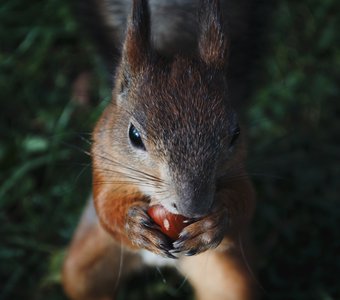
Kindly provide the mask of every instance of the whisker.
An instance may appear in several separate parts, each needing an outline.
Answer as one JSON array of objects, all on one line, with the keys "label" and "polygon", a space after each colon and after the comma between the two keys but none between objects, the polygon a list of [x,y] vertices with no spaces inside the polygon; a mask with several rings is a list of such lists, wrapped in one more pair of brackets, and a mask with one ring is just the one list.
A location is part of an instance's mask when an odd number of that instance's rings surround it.
[{"label": "whisker", "polygon": [[177,289],[176,290],[176,291],[180,291],[188,281],[188,276],[187,275],[185,276],[184,277],[181,283]]},{"label": "whisker", "polygon": [[[140,178],[139,176],[135,176],[128,174],[125,173],[120,171],[112,170],[108,169],[96,168],[96,170],[100,170],[103,173],[109,175],[116,175],[114,176],[123,175],[125,178],[130,179],[139,182],[144,183],[148,182],[149,184],[150,180],[144,181],[144,178]],[[156,187],[157,186],[153,184],[155,183],[151,180],[150,186],[151,185]],[[162,183],[157,181],[158,184],[162,185]]]},{"label": "whisker", "polygon": [[66,146],[72,149],[77,150],[77,151],[87,155],[87,156],[91,156],[91,153],[89,151],[85,150],[82,148],[72,144],[70,144],[66,142],[62,141],[61,144]]},{"label": "whisker", "polygon": [[259,178],[268,178],[273,179],[284,180],[284,178],[279,176],[269,174],[261,173],[243,173],[245,174],[240,174],[227,176],[221,177],[224,179],[229,182],[237,181],[242,179],[246,179],[251,177],[254,178],[254,177]]},{"label": "whisker", "polygon": [[83,164],[83,168],[82,169],[79,173],[75,179],[75,181],[76,183],[79,179],[91,165],[90,163],[86,164]]},{"label": "whisker", "polygon": [[243,245],[242,238],[241,234],[238,234],[238,240],[239,248],[241,253],[242,259],[252,279],[257,285],[261,290],[265,291],[265,289],[264,288],[255,275],[253,270],[251,267],[245,254],[244,246]]},{"label": "whisker", "polygon": [[117,291],[117,290],[119,286],[120,281],[122,274],[123,269],[124,249],[122,242],[120,242],[120,253],[119,264],[118,273],[118,277],[115,284],[114,290]]},{"label": "whisker", "polygon": [[140,187],[140,186],[149,187],[151,186],[152,187],[151,185],[144,185],[137,182],[123,182],[107,181],[96,181],[92,183],[94,184],[92,185],[106,185],[104,184],[110,185],[115,184],[126,185],[130,185]]},{"label": "whisker", "polygon": [[126,165],[117,161],[112,158],[109,158],[105,156],[101,155],[98,156],[103,159],[108,161],[108,162],[112,163],[113,166],[119,166],[123,169],[125,169],[129,171],[131,171],[139,175],[145,176],[143,177],[146,179],[151,179],[158,182],[164,182],[163,180],[155,176],[140,170],[133,168],[132,166]]},{"label": "whisker", "polygon": [[92,141],[88,139],[83,136],[79,136],[81,140],[85,142],[89,145],[91,146],[92,145]]},{"label": "whisker", "polygon": [[276,179],[285,180],[285,178],[281,176],[271,174],[261,173],[247,173],[253,177],[257,177],[268,178]]},{"label": "whisker", "polygon": [[164,275],[161,271],[160,267],[156,265],[155,266],[156,270],[157,270],[161,277],[163,283],[166,284],[167,282],[167,281]]}]

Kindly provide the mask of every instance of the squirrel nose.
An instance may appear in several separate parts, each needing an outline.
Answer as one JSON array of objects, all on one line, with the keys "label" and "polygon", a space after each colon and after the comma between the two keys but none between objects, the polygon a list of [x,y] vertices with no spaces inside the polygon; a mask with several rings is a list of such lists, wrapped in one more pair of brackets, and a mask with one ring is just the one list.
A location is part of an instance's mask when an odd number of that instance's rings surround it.
[{"label": "squirrel nose", "polygon": [[211,208],[213,204],[214,194],[211,192],[198,193],[186,192],[182,196],[178,198],[178,202],[176,204],[179,214],[183,215],[189,218],[200,218],[205,216],[211,212]]}]

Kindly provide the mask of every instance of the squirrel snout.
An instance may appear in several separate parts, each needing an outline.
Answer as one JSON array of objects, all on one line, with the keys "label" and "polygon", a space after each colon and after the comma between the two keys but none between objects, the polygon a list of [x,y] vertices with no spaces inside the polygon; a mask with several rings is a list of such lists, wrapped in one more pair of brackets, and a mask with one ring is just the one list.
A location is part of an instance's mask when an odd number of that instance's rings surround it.
[{"label": "squirrel snout", "polygon": [[193,195],[190,193],[186,193],[180,198],[179,199],[177,203],[175,204],[179,213],[180,214],[189,218],[200,218],[205,216],[209,214],[211,211],[213,205],[214,195],[213,193],[206,193],[199,195]]}]

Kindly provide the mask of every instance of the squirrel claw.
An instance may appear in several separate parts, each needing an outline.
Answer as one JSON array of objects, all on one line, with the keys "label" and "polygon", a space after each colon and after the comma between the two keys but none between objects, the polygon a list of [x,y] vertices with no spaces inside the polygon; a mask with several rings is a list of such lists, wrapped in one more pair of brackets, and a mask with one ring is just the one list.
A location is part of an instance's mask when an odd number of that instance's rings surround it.
[{"label": "squirrel claw", "polygon": [[141,225],[145,226],[145,227],[153,229],[160,230],[159,224],[158,226],[156,223],[152,223],[154,222],[147,220],[145,220],[141,222]]},{"label": "squirrel claw", "polygon": [[177,254],[181,252],[181,250],[177,249],[172,249],[168,251],[172,254]]},{"label": "squirrel claw", "polygon": [[183,255],[188,256],[192,256],[197,254],[198,252],[198,250],[196,249],[192,249],[188,251]]},{"label": "squirrel claw", "polygon": [[179,237],[172,245],[174,249],[170,253],[175,254],[181,253],[186,256],[192,256],[198,254],[207,250],[215,248],[219,245],[223,238],[227,225],[227,217],[223,214],[214,214],[191,224],[184,228]]},{"label": "squirrel claw", "polygon": [[182,248],[184,244],[185,240],[180,240],[182,239],[175,241],[173,244],[174,250],[172,250],[178,252],[176,253],[181,252],[180,248]]},{"label": "squirrel claw", "polygon": [[168,258],[174,259],[178,259],[178,257],[177,257],[171,253],[171,249],[170,251],[166,252]]},{"label": "squirrel claw", "polygon": [[129,209],[127,215],[127,219],[125,228],[126,232],[130,239],[134,241],[134,245],[140,248],[143,248],[161,256],[168,258],[176,259],[176,256],[169,252],[173,248],[172,243],[168,237],[162,233],[159,226],[155,223],[153,221],[146,212],[146,207],[140,206],[136,206]]}]

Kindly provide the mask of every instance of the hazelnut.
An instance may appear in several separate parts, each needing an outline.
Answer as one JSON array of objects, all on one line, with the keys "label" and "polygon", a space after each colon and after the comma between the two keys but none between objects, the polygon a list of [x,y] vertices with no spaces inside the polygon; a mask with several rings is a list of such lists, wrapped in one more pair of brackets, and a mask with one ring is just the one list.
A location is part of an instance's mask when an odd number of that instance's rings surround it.
[{"label": "hazelnut", "polygon": [[190,224],[190,219],[178,214],[173,214],[166,210],[163,206],[159,205],[154,205],[149,208],[147,212],[152,219],[157,224],[161,227],[161,231],[171,239],[173,240],[177,240],[183,228]]}]

